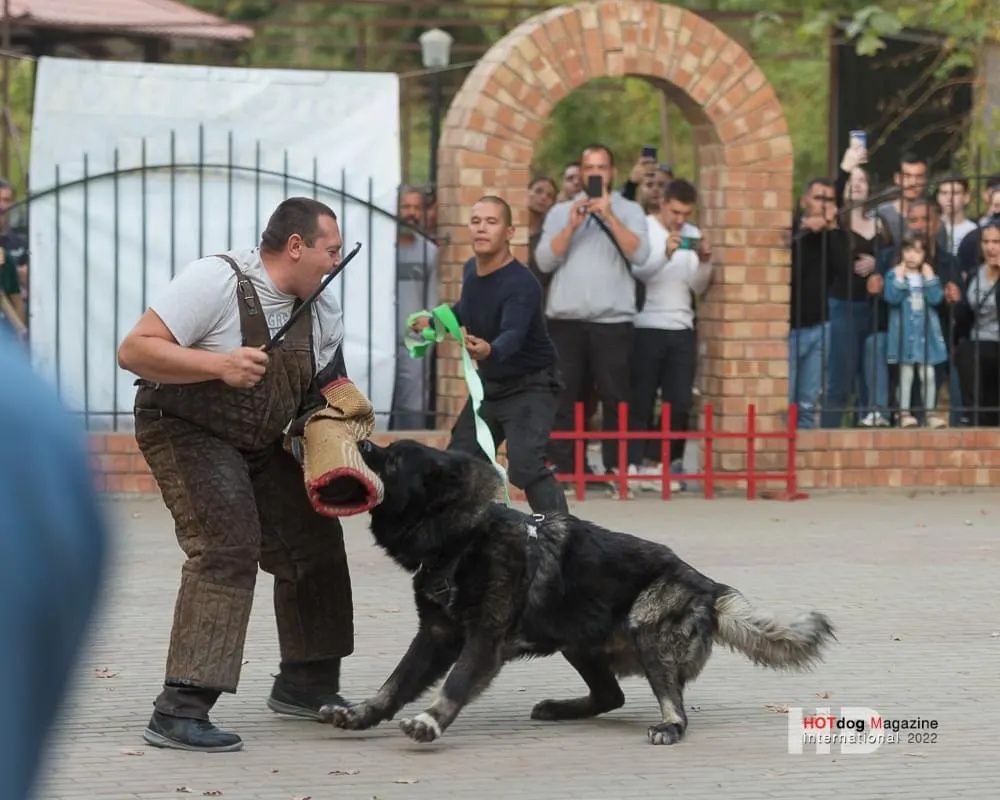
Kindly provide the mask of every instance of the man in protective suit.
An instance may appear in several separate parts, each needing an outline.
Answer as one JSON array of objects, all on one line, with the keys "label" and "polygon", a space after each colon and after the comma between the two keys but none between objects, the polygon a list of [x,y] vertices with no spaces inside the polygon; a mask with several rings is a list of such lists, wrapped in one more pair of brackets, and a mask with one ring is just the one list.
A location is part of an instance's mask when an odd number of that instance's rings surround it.
[{"label": "man in protective suit", "polygon": [[268,353],[261,348],[340,260],[342,241],[335,214],[328,206],[306,197],[282,201],[270,218],[259,248],[212,256],[193,262],[169,284],[119,346],[119,365],[141,377],[135,403],[136,438],[176,523],[177,540],[187,556],[176,604],[164,685],[143,738],[152,745],[199,751],[241,750],[241,737],[212,725],[208,713],[222,692],[236,692],[258,565],[274,576],[274,601],[282,663],[267,705],[276,712],[317,719],[321,705],[344,702],[339,695],[340,662],[353,651],[353,611],[350,579],[339,520],[318,514],[310,504],[300,465],[283,445],[287,426],[299,427],[309,414],[324,405],[322,389],[345,383],[342,313],[332,291],[325,291],[298,317],[281,343]]}]

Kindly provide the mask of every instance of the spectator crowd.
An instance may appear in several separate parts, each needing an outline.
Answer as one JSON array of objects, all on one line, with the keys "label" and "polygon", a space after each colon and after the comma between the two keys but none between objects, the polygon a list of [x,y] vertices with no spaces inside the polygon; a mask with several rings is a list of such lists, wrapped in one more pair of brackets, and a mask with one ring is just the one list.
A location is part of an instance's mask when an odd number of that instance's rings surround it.
[{"label": "spectator crowd", "polygon": [[[789,348],[789,397],[798,404],[800,427],[929,427],[998,425],[1000,325],[997,312],[997,294],[1000,277],[1000,174],[971,181],[963,175],[945,174],[931,180],[927,161],[913,154],[902,155],[891,186],[880,193],[872,193],[865,146],[855,143],[845,152],[836,179],[814,178],[806,184],[792,228],[792,267]],[[978,214],[972,214],[976,194],[982,202]]]},{"label": "spectator crowd", "polygon": [[[790,227],[791,271],[789,351],[789,402],[798,404],[800,428],[1000,425],[1000,324],[996,305],[1000,278],[1000,174],[974,180],[948,173],[932,180],[925,159],[904,153],[889,187],[875,191],[864,145],[852,140],[835,177],[808,180]],[[621,177],[610,148],[595,143],[565,167],[559,177],[537,176],[529,183],[528,267],[541,285],[545,322],[557,352],[561,389],[553,429],[572,430],[575,403],[584,402],[589,426],[616,430],[618,403],[628,402],[630,431],[659,429],[661,409],[669,408],[671,430],[689,430],[697,391],[697,307],[712,281],[712,246],[696,225],[698,189],[656,159],[655,148],[647,147]],[[400,336],[408,313],[435,304],[438,273],[433,197],[409,186],[400,193],[398,265]],[[434,427],[434,364],[408,359],[400,348],[391,426],[396,429]],[[659,442],[631,441],[627,452],[629,474],[662,475]],[[618,470],[617,441],[606,439],[586,469],[614,473]],[[571,441],[550,441],[548,458],[559,473],[573,472]],[[684,441],[673,441],[669,453],[671,473],[683,472]],[[643,490],[659,490],[659,482],[639,479],[631,484]]]}]

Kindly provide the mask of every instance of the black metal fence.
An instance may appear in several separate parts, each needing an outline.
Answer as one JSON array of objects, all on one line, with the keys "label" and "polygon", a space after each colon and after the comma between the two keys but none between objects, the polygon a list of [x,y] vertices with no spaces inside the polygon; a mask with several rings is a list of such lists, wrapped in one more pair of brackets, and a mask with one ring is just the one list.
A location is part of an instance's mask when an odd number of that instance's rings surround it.
[{"label": "black metal fence", "polygon": [[842,173],[837,181],[815,182],[806,187],[792,233],[791,330],[789,340],[789,398],[800,405],[800,427],[899,427],[992,426],[1000,425],[1000,322],[997,317],[997,295],[1000,283],[1000,203],[1000,174],[921,176],[922,163],[902,164],[898,184],[882,192],[870,192],[863,175]]},{"label": "black metal fence", "polygon": [[[332,179],[318,158],[311,157],[311,168],[302,169],[302,155],[266,152],[259,141],[241,142],[229,131],[223,143],[213,141],[215,156],[209,155],[205,129],[199,125],[196,145],[186,142],[188,157],[181,157],[176,133],[155,147],[144,139],[132,151],[129,163],[115,147],[110,163],[98,168],[85,153],[77,164],[54,166],[51,185],[26,197],[10,212],[27,220],[30,246],[29,337],[35,366],[54,381],[68,406],[82,414],[90,430],[130,430],[134,378],[117,367],[117,344],[149,305],[150,300],[184,265],[209,253],[257,246],[264,223],[277,203],[290,195],[308,195],[330,205],[337,213],[346,248],[361,240],[365,249],[327,291],[337,292],[344,314],[346,359],[352,377],[372,400],[381,421],[386,424],[392,408],[400,341],[396,253],[397,232],[413,229],[396,216],[397,186],[377,188],[370,177],[343,168]],[[422,272],[425,280],[437,282],[436,259]]]}]

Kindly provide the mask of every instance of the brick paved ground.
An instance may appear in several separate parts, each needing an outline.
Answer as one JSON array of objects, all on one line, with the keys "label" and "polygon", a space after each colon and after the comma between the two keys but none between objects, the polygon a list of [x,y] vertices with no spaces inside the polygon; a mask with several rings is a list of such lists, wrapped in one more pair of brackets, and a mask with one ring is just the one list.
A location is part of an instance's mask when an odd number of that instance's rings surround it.
[{"label": "brick paved ground", "polygon": [[[810,675],[764,672],[731,653],[718,650],[688,694],[690,735],[676,747],[647,746],[644,729],[657,715],[649,689],[637,679],[626,680],[627,706],[596,721],[557,724],[532,722],[527,715],[535,700],[578,694],[583,684],[559,658],[511,665],[480,701],[464,712],[443,740],[426,747],[409,742],[392,722],[367,734],[348,734],[314,723],[279,718],[263,706],[277,658],[267,576],[259,584],[240,694],[220,701],[217,718],[245,736],[245,752],[219,755],[186,754],[149,748],[140,739],[161,674],[180,559],[168,516],[157,499],[110,501],[118,525],[117,552],[105,605],[79,669],[76,689],[51,748],[41,795],[45,800],[115,798],[158,800],[218,791],[227,800],[314,798],[607,798],[655,797],[798,798],[813,796],[957,798],[995,797],[1000,771],[989,734],[1000,720],[996,671],[1000,661],[999,492],[915,496],[885,493],[821,496],[796,504],[684,498],[670,502],[589,500],[577,508],[590,519],[668,543],[703,571],[744,591],[756,603],[783,611],[812,606],[830,613],[840,637],[827,662]],[[376,689],[405,648],[413,623],[407,579],[374,548],[363,519],[352,519],[347,526],[356,597],[357,651],[345,668],[346,693],[357,698]],[[889,716],[929,716],[941,721],[937,743],[887,745],[872,755],[788,755],[786,717],[766,706],[867,706]]]}]

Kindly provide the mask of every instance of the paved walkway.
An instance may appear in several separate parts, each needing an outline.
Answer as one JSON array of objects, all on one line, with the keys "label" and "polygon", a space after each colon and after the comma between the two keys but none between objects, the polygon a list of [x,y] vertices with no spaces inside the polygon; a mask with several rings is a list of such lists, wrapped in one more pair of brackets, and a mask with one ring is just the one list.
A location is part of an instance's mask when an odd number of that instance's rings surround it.
[{"label": "paved walkway", "polygon": [[[213,796],[234,800],[442,798],[797,798],[838,795],[855,798],[995,798],[1000,774],[993,735],[1000,720],[1000,537],[1000,492],[919,495],[880,493],[818,496],[800,503],[682,498],[670,502],[590,500],[576,506],[580,514],[603,524],[665,542],[706,574],[740,588],[754,603],[787,612],[813,606],[829,613],[840,636],[826,663],[809,674],[781,674],[754,667],[740,657],[719,649],[686,695],[691,725],[686,740],[673,747],[649,747],[644,732],[658,712],[649,688],[636,678],[625,681],[626,707],[597,720],[562,724],[532,722],[528,711],[538,699],[579,694],[583,683],[559,657],[510,665],[479,702],[466,709],[443,739],[429,746],[414,745],[390,722],[368,733],[345,733],[320,724],[277,717],[263,706],[278,659],[267,575],[260,580],[239,694],[219,701],[217,719],[244,735],[246,750],[235,754],[207,755],[160,751],[140,740],[162,672],[180,558],[169,518],[158,499],[108,501],[118,529],[117,550],[105,604],[79,668],[77,685],[49,753],[40,797],[50,800],[121,798],[152,800]],[[344,667],[347,696],[359,698],[377,688],[408,644],[414,623],[407,578],[374,547],[363,517],[346,523],[356,598],[357,652]],[[871,755],[787,753],[787,707],[863,706],[888,716],[937,718],[937,742],[886,745]]]}]

